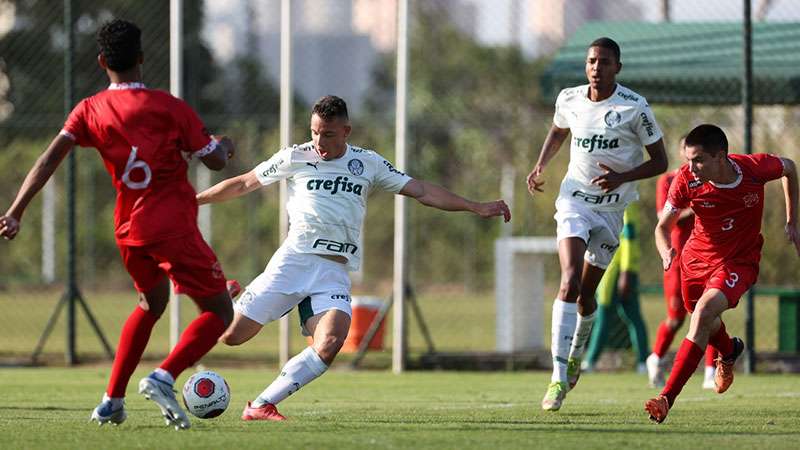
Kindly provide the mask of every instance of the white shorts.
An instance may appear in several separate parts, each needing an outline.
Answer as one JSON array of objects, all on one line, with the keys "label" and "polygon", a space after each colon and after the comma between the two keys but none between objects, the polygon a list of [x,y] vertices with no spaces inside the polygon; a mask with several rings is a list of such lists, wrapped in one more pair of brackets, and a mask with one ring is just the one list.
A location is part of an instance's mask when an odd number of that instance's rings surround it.
[{"label": "white shorts", "polygon": [[580,237],[588,246],[584,256],[585,261],[594,266],[604,269],[609,265],[620,243],[619,236],[622,230],[624,210],[616,211],[597,211],[590,208],[585,205],[570,199],[559,197],[556,201],[556,213],[554,217],[557,223],[557,241],[571,237]]},{"label": "white shorts", "polygon": [[290,312],[293,307],[298,306],[303,334],[308,335],[305,325],[306,320],[313,316],[332,309],[339,310],[352,316],[350,291],[351,283],[345,265],[313,254],[297,253],[281,248],[273,256],[262,273],[250,283],[234,306],[235,311],[263,325],[277,319]]}]

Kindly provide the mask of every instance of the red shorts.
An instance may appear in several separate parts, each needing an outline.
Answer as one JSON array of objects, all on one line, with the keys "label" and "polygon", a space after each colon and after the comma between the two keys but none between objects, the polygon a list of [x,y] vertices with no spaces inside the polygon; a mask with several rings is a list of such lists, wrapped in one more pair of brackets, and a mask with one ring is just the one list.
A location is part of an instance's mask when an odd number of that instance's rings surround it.
[{"label": "red shorts", "polygon": [[687,314],[682,300],[681,281],[680,258],[675,259],[668,270],[664,272],[663,281],[664,296],[667,308],[667,315],[669,319],[683,320]]},{"label": "red shorts", "polygon": [[159,242],[142,246],[119,245],[120,251],[124,265],[133,279],[137,292],[146,292],[154,288],[165,273],[175,285],[175,292],[195,298],[204,298],[214,296],[226,290],[226,280],[218,259],[197,230],[188,236]]},{"label": "red shorts", "polygon": [[693,312],[696,303],[705,291],[715,288],[720,290],[725,296],[728,301],[729,308],[735,308],[741,296],[755,284],[759,270],[758,263],[747,262],[740,260],[734,260],[724,263],[704,273],[696,274],[691,278],[684,274],[682,278],[682,292],[685,306],[688,312]]}]

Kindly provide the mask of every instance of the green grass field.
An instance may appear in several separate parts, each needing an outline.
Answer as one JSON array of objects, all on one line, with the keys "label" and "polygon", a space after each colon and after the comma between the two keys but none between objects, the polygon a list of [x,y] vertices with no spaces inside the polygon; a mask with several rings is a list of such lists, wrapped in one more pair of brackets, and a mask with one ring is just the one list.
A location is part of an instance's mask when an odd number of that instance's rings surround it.
[{"label": "green grass field", "polygon": [[[289,420],[283,423],[243,422],[238,418],[244,402],[258,394],[275,375],[273,370],[220,369],[232,388],[232,404],[223,416],[210,420],[193,420],[193,429],[179,432],[165,426],[155,405],[132,393],[128,399],[129,418],[121,427],[98,426],[87,421],[104,388],[108,372],[106,367],[71,368],[0,369],[3,400],[0,404],[0,448],[105,449],[145,448],[149,449],[350,448],[380,449],[393,448],[435,449],[586,448],[797,448],[800,437],[800,387],[797,376],[739,376],[730,391],[723,395],[701,390],[699,375],[691,379],[665,424],[651,424],[642,410],[643,402],[656,392],[646,387],[644,376],[631,374],[586,374],[575,391],[570,393],[561,412],[549,413],[539,410],[539,401],[550,376],[544,373],[410,373],[398,376],[387,372],[357,372],[331,371],[279,405]],[[129,391],[146,372],[136,372]]]}]

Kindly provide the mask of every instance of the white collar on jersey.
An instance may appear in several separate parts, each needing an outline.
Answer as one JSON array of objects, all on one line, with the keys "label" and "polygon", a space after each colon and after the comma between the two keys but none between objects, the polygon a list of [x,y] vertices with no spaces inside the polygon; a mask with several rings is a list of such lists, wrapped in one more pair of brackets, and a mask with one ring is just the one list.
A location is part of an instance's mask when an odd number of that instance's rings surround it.
[{"label": "white collar on jersey", "polygon": [[731,189],[736,187],[742,182],[743,176],[741,169],[737,163],[731,159],[727,158],[729,162],[730,162],[737,173],[737,179],[731,183],[727,184],[719,184],[709,181],[713,185],[718,188],[725,189]]},{"label": "white collar on jersey", "polygon": [[146,87],[143,82],[125,82],[123,83],[111,83],[108,88],[110,90],[115,90],[136,89],[145,89]]}]

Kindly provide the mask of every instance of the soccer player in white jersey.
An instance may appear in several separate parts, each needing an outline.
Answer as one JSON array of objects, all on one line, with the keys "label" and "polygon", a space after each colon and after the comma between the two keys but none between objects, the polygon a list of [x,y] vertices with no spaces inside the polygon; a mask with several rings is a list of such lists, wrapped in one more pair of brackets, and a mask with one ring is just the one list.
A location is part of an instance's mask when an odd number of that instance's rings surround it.
[{"label": "soccer player in white jersey", "polygon": [[447,211],[468,211],[485,218],[501,216],[510,221],[510,211],[503,200],[482,203],[467,200],[439,186],[412,178],[397,170],[379,154],[350,145],[346,142],[351,130],[345,102],[336,96],[325,96],[314,105],[311,117],[312,142],[283,149],[251,171],[224,181],[197,195],[199,204],[222,201],[237,197],[282,179],[287,179],[288,189],[287,208],[291,225],[287,238],[268,263],[264,272],[249,284],[235,306],[234,321],[219,340],[229,345],[240,345],[255,336],[265,324],[279,318],[298,305],[303,333],[313,337],[313,344],[288,361],[277,378],[252,402],[248,402],[242,414],[242,420],[284,420],[275,405],[325,372],[339,351],[348,333],[351,318],[349,270],[356,270],[360,263],[359,235],[365,213],[367,194],[377,188],[414,198],[422,204]]},{"label": "soccer player in white jersey", "polygon": [[[527,178],[529,193],[542,192],[542,173],[571,132],[570,161],[556,203],[557,238],[561,273],[560,287],[553,305],[551,349],[554,367],[551,382],[542,401],[543,410],[556,411],[560,408],[568,390],[574,388],[580,374],[580,363],[595,317],[596,304],[595,291],[618,246],[625,206],[638,198],[634,181],[655,176],[667,170],[667,158],[661,132],[645,98],[617,83],[616,76],[622,68],[618,43],[608,38],[599,38],[590,44],[584,68],[589,84],[562,90],[557,98],[553,124],[542,146],[537,163]],[[650,159],[644,161],[642,146],[646,149]]]}]

